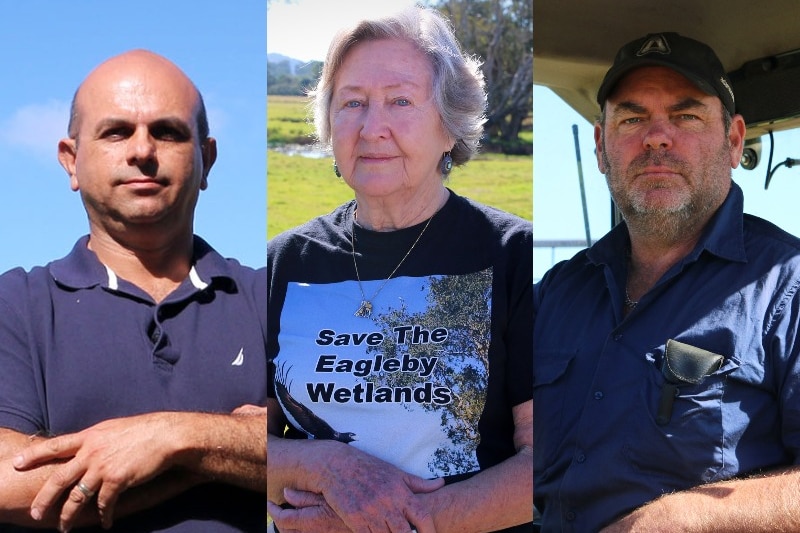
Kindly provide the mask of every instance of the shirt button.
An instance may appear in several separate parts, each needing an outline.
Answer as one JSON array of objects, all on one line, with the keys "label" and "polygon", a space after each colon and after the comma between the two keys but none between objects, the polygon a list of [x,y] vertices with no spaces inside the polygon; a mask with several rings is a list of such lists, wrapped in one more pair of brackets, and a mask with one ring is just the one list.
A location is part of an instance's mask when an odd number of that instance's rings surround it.
[{"label": "shirt button", "polygon": [[584,463],[586,459],[585,455],[584,454],[580,454],[576,457],[576,461],[579,463]]},{"label": "shirt button", "polygon": [[600,400],[603,399],[604,395],[603,392],[599,391],[597,391],[594,393],[594,397],[596,400]]},{"label": "shirt button", "polygon": [[576,517],[576,515],[573,511],[569,511],[565,514],[565,518],[569,521],[574,521]]},{"label": "shirt button", "polygon": [[150,336],[150,339],[153,344],[157,344],[160,338],[161,334],[160,330],[158,329],[154,329]]},{"label": "shirt button", "polygon": [[621,333],[618,333],[614,335],[613,338],[614,341],[619,341],[621,340],[623,336]]}]

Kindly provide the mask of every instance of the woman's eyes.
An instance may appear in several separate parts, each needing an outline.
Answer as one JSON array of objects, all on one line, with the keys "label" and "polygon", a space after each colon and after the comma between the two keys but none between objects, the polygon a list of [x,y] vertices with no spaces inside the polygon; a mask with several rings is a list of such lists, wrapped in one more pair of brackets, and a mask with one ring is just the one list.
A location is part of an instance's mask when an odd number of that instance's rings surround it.
[{"label": "woman's eyes", "polygon": [[[366,103],[358,100],[345,101],[344,106],[346,108],[358,108],[367,105]],[[411,105],[411,101],[407,98],[397,98],[391,102],[402,107],[406,107]]]}]

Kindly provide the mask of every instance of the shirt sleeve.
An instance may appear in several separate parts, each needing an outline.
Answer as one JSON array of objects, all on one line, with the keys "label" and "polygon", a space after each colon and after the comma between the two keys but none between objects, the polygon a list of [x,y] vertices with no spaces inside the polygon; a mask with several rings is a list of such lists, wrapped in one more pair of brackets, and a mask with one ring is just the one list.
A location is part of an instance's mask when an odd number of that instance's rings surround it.
[{"label": "shirt sleeve", "polygon": [[533,389],[533,327],[532,240],[529,232],[525,232],[521,237],[517,249],[516,257],[511,260],[515,267],[512,274],[509,319],[507,339],[507,345],[509,354],[508,377],[512,405],[518,405],[532,399]]},{"label": "shirt sleeve", "polygon": [[39,399],[41,388],[37,386],[36,379],[35,347],[31,344],[36,341],[32,331],[32,318],[29,308],[32,302],[29,297],[28,277],[22,269],[16,269],[0,276],[0,427],[14,430],[27,434],[33,434],[46,429]]},{"label": "shirt sleeve", "polygon": [[786,296],[785,305],[778,307],[783,310],[776,314],[774,321],[768,327],[772,334],[767,335],[771,356],[779,360],[784,367],[784,371],[779,384],[782,425],[781,431],[785,449],[790,452],[793,463],[800,464],[800,280],[797,280]]}]

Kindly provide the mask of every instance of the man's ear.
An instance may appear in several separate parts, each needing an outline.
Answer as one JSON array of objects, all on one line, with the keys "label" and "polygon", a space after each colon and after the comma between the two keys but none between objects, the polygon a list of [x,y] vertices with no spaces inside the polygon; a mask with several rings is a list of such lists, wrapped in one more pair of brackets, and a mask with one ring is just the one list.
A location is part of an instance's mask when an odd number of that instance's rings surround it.
[{"label": "man's ear", "polygon": [[62,138],[58,144],[58,160],[69,176],[70,182],[70,188],[74,191],[78,191],[80,187],[77,177],[76,170],[77,146],[77,140],[70,138]]},{"label": "man's ear", "polygon": [[746,129],[743,117],[737,113],[732,118],[730,129],[728,135],[730,145],[731,167],[735,169],[740,163],[743,151]]},{"label": "man's ear", "polygon": [[200,188],[201,190],[205,190],[208,185],[207,180],[209,172],[216,160],[217,156],[217,152],[216,139],[212,137],[209,137],[201,143],[201,152],[203,168],[203,173]]},{"label": "man's ear", "polygon": [[601,174],[605,174],[607,170],[604,165],[603,148],[603,130],[601,125],[599,122],[595,122],[594,129],[595,152],[598,168]]}]

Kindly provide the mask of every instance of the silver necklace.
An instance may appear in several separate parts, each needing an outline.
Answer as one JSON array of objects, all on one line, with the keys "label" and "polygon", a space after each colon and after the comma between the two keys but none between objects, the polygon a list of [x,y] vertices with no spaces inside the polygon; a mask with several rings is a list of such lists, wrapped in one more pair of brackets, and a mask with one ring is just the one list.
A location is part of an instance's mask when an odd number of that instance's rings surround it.
[{"label": "silver necklace", "polygon": [[415,247],[430,224],[435,214],[430,217],[420,233],[409,249],[397,265],[374,293],[371,298],[367,299],[364,292],[357,265],[354,240],[354,236],[356,215],[356,211],[354,209],[351,225],[351,252],[358,284],[362,299],[360,304],[354,315],[357,317],[369,318],[372,312],[373,306],[372,302],[384,288],[388,282],[394,275]]},{"label": "silver necklace", "polygon": [[633,265],[631,255],[631,251],[632,250],[628,249],[627,256],[627,261],[628,271],[626,275],[625,286],[625,299],[624,303],[630,312],[638,305],[638,300],[634,301],[630,298],[628,290],[628,286],[630,279],[630,273],[633,268]]},{"label": "silver necklace", "polygon": [[633,301],[629,296],[627,287],[626,285],[625,292],[625,305],[631,310],[632,310],[638,305],[638,301]]}]

